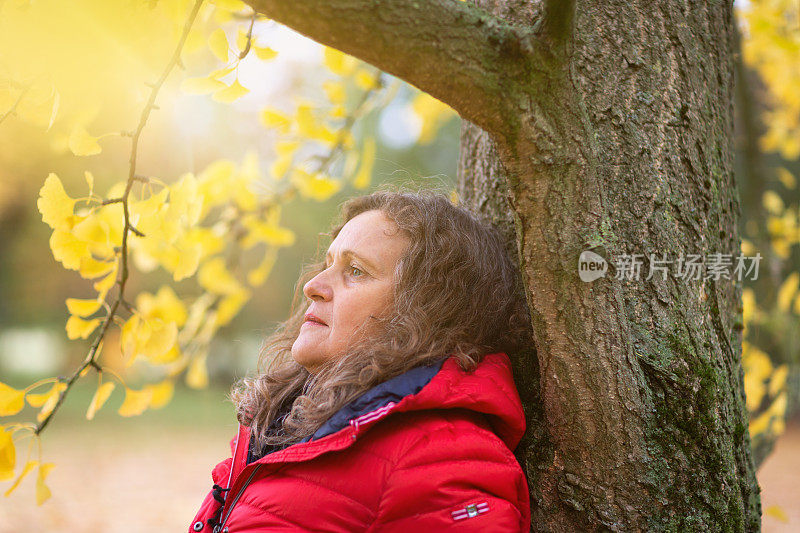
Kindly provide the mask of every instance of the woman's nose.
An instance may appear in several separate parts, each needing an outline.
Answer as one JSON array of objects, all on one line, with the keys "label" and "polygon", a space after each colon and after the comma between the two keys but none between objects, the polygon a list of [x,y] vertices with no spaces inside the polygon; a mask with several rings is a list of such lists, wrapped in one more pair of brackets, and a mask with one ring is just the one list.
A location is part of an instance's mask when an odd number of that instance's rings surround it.
[{"label": "woman's nose", "polygon": [[325,272],[323,271],[318,274],[310,280],[304,285],[303,291],[306,297],[312,300],[317,299],[330,300],[332,296],[332,290],[329,284],[325,278]]}]

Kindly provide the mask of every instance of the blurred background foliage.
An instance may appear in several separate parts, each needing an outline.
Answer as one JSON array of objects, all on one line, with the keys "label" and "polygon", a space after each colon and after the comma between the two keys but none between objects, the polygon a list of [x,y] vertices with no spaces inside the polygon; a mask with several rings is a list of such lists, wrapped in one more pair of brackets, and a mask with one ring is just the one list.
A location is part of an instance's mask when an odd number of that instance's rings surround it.
[{"label": "blurred background foliage", "polygon": [[[147,81],[155,80],[174,47],[190,2],[159,2],[155,9],[145,3],[85,1],[68,5],[58,2],[32,2],[25,17],[7,18],[0,34],[0,75],[31,64],[32,57],[43,60],[37,67],[51,75],[60,97],[55,123],[47,130],[55,99],[43,89],[40,104],[29,113],[23,104],[0,125],[0,274],[0,368],[4,377],[16,383],[72,366],[86,354],[87,341],[68,342],[63,332],[67,298],[90,298],[92,284],[57,263],[47,245],[50,232],[37,209],[36,199],[48,173],[57,173],[72,198],[86,195],[85,170],[93,173],[95,190],[105,191],[128,175],[129,140],[113,134],[102,141],[102,154],[78,158],[68,149],[68,139],[77,122],[98,133],[131,129],[143,105]],[[238,165],[255,150],[263,175],[253,188],[256,195],[269,193],[267,170],[275,162],[274,145],[280,132],[265,127],[259,115],[264,108],[288,110],[300,98],[316,103],[327,100],[321,83],[332,77],[323,64],[324,48],[270,21],[257,21],[253,33],[278,53],[269,63],[250,56],[238,65],[238,79],[251,90],[233,104],[217,102],[209,95],[182,92],[181,77],[201,76],[221,66],[207,39],[220,26],[233,36],[250,25],[231,16],[241,11],[207,5],[205,26],[198,20],[182,58],[187,70],[168,79],[141,139],[137,172],[173,184],[185,171],[199,174],[213,162],[226,159]],[[353,129],[357,147],[370,138],[377,144],[371,183],[404,182],[453,187],[458,149],[459,120],[449,109],[443,118],[416,100],[418,91],[402,85],[387,104],[359,119]],[[217,340],[251,339],[245,349],[215,348],[213,381],[229,382],[236,369],[252,368],[258,340],[287,316],[291,296],[302,262],[311,260],[320,246],[327,246],[324,236],[340,202],[358,192],[350,187],[321,202],[298,195],[282,207],[281,225],[296,233],[295,245],[282,249],[268,279]],[[133,271],[128,294],[155,291],[172,277],[163,271],[144,274]],[[0,76],[0,114],[11,108],[20,92]],[[223,2],[222,7],[242,9],[235,2]],[[387,85],[397,82],[384,74]]]},{"label": "blurred background foliage", "polygon": [[[293,245],[281,247],[264,283],[254,285],[245,305],[215,333],[204,362],[208,380],[176,380],[176,390],[143,412],[140,419],[175,424],[187,421],[230,427],[234,408],[223,398],[233,380],[255,369],[260,342],[287,315],[300,267],[327,246],[326,233],[341,201],[387,182],[454,188],[461,120],[447,107],[387,75],[310,41],[264,17],[251,18],[251,9],[238,0],[204,2],[188,36],[178,66],[166,79],[139,142],[136,173],[166,187],[175,186],[187,172],[199,177],[223,160],[241,171],[257,169],[249,194],[264,199],[294,183],[298,192],[281,204],[279,224],[294,233]],[[128,178],[131,152],[129,136],[180,38],[192,0],[75,0],[0,0],[0,382],[19,390],[43,378],[69,374],[84,361],[92,339],[66,339],[67,298],[95,298],[91,282],[56,262],[48,244],[51,234],[36,204],[47,175],[56,174],[70,198],[86,197],[90,188],[103,194]],[[736,129],[736,175],[741,189],[743,254],[763,256],[759,279],[746,281],[742,308],[743,358],[751,434],[757,455],[765,457],[800,404],[800,275],[800,213],[797,179],[800,174],[800,19],[797,1],[774,0],[736,3],[742,44],[737,59]],[[166,284],[188,302],[198,295],[196,278],[176,281],[167,268],[148,271],[133,261],[125,299],[136,303],[136,294],[155,294]],[[334,143],[315,125],[323,123],[349,131],[350,140],[324,173],[336,183],[327,192],[311,191],[312,181],[279,175],[330,155]],[[158,378],[152,361],[140,360],[129,366],[119,347],[120,328],[111,325],[99,363],[138,386]],[[93,374],[77,381],[56,427],[84,418],[99,383]],[[127,422],[115,414],[124,398],[117,390],[92,422],[106,428]],[[344,178],[357,173],[372,143],[375,161],[358,183]],[[33,420],[39,408],[27,405],[3,424]],[[370,92],[374,103],[361,115],[348,118],[348,112],[358,108]],[[133,196],[144,199],[162,189],[137,185]],[[285,163],[286,149],[296,156],[294,163]]]}]

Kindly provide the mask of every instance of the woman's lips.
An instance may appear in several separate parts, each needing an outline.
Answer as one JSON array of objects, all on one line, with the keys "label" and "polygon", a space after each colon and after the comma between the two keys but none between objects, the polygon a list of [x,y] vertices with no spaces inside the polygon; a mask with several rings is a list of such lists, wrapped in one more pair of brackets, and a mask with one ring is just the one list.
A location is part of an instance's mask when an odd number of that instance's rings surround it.
[{"label": "woman's lips", "polygon": [[312,322],[321,325],[328,325],[318,317],[312,313],[309,312],[304,315],[305,322]]}]

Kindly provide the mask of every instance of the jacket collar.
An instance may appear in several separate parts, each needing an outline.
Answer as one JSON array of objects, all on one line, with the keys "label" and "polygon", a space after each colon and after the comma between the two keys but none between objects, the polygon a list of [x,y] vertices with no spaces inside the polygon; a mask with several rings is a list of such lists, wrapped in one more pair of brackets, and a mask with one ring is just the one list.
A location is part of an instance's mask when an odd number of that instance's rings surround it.
[{"label": "jacket collar", "polygon": [[[349,446],[356,434],[385,416],[395,413],[421,410],[462,408],[481,413],[485,416],[495,434],[513,451],[518,445],[526,429],[526,419],[512,373],[509,357],[502,352],[485,355],[475,369],[469,372],[463,370],[455,357],[449,357],[428,366],[416,367],[372,388],[340,409],[310,437],[284,449],[271,453],[257,461],[307,460],[325,452]],[[244,443],[244,449],[249,449],[250,427],[239,424],[239,436],[231,441],[231,448],[235,457],[234,444]],[[246,464],[244,455],[241,459],[242,465]],[[343,432],[349,424],[351,429]]]},{"label": "jacket collar", "polygon": [[335,413],[312,435],[301,440],[300,442],[306,442],[310,440],[316,440],[338,431],[350,425],[351,421],[386,406],[391,402],[397,404],[405,397],[419,393],[440,371],[446,359],[442,358],[429,365],[424,365],[413,368],[373,387],[341,408]]}]

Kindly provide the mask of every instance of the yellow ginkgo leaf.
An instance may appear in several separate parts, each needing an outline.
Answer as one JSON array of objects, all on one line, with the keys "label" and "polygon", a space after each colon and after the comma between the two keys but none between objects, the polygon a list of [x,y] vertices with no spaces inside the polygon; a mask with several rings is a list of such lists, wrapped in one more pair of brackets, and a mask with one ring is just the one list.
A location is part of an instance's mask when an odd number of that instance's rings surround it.
[{"label": "yellow ginkgo leaf", "polygon": [[455,116],[455,112],[449,106],[427,94],[421,92],[412,101],[411,106],[413,110],[423,122],[419,138],[420,144],[428,144],[433,141],[440,125],[444,123],[448,118]]},{"label": "yellow ginkgo leaf", "polygon": [[336,105],[329,110],[328,115],[334,118],[344,118],[346,115],[346,111],[344,105]]},{"label": "yellow ginkgo leaf", "polygon": [[318,173],[311,174],[301,169],[295,169],[290,180],[298,189],[303,196],[320,202],[325,201],[341,189],[341,182]]},{"label": "yellow ginkgo leaf", "polygon": [[247,47],[248,35],[247,31],[240,27],[238,30],[236,40],[236,46],[239,51],[243,51]]},{"label": "yellow ginkgo leaf", "polygon": [[[38,414],[37,415],[37,421],[42,422],[54,409],[59,399],[62,392],[67,388],[67,384],[62,382],[56,382],[53,386],[50,392],[46,393],[47,397]],[[31,405],[35,405],[32,402]]]},{"label": "yellow ginkgo leaf", "polygon": [[28,460],[25,465],[15,480],[11,487],[8,488],[4,494],[7,498],[19,485],[22,480],[31,470],[38,465],[38,461],[32,461]]},{"label": "yellow ginkgo leaf", "polygon": [[346,94],[344,84],[339,81],[327,81],[323,83],[323,87],[330,102],[336,104],[340,104],[344,103]]},{"label": "yellow ginkgo leaf", "polygon": [[112,267],[111,271],[104,277],[93,284],[93,287],[98,293],[103,294],[107,293],[114,285],[117,281],[117,277],[118,263],[115,262]]},{"label": "yellow ginkgo leaf", "polygon": [[93,194],[94,182],[94,178],[93,174],[89,171],[85,171],[84,174],[85,179],[89,188],[89,196],[91,197]]},{"label": "yellow ginkgo leaf", "polygon": [[775,518],[784,523],[788,523],[789,519],[787,515],[783,509],[779,506],[775,505],[771,505],[765,509],[764,514],[771,517]]},{"label": "yellow ginkgo leaf", "polygon": [[150,407],[153,409],[159,409],[168,404],[172,397],[174,392],[174,382],[170,378],[159,383],[148,386],[152,392],[150,403]]},{"label": "yellow ginkgo leaf", "polygon": [[27,394],[26,399],[29,404],[33,407],[40,407],[46,403],[50,398],[52,396],[60,392],[57,386],[60,383],[57,381],[53,381],[50,388],[47,392],[35,394]]},{"label": "yellow ginkgo leaf", "polygon": [[760,406],[766,391],[763,380],[759,379],[748,373],[744,377],[744,385],[746,400],[746,406],[749,412],[753,412]]},{"label": "yellow ginkgo leaf", "polygon": [[366,91],[374,89],[379,86],[379,78],[377,74],[364,69],[360,69],[356,72],[355,79],[356,85],[360,87],[361,89]]},{"label": "yellow ginkgo leaf", "polygon": [[751,241],[747,239],[742,239],[741,244],[741,251],[743,255],[748,256],[755,255],[756,251],[755,247]]},{"label": "yellow ginkgo leaf", "polygon": [[217,310],[216,321],[216,325],[220,327],[227,325],[236,315],[247,302],[251,295],[250,291],[244,289],[241,291],[227,296],[221,300]]},{"label": "yellow ginkgo leaf", "polygon": [[109,273],[114,267],[114,263],[111,262],[99,261],[90,256],[83,256],[80,260],[80,265],[78,271],[81,276],[85,279],[93,279]]},{"label": "yellow ginkgo leaf", "polygon": [[146,340],[141,345],[141,354],[149,359],[152,364],[159,364],[172,361],[165,361],[164,358],[170,351],[175,344],[177,337],[177,325],[173,322],[166,322],[159,319],[150,320],[150,333]]},{"label": "yellow ginkgo leaf", "polygon": [[368,187],[371,181],[371,175],[374,163],[376,150],[375,142],[373,138],[369,137],[365,139],[363,152],[361,159],[361,164],[358,173],[353,180],[353,186],[357,189],[364,189]]},{"label": "yellow ginkgo leaf", "polygon": [[95,414],[104,404],[113,390],[115,386],[114,382],[109,381],[100,385],[96,391],[87,410],[86,417],[88,420],[92,420]]},{"label": "yellow ginkgo leaf", "polygon": [[784,204],[780,196],[776,192],[771,190],[768,190],[763,193],[762,200],[763,205],[766,210],[770,213],[774,215],[780,215],[784,210]]},{"label": "yellow ginkgo leaf", "polygon": [[51,114],[48,125],[46,131],[50,130],[54,122],[58,112],[60,104],[60,94],[53,86],[54,93],[53,106],[52,104]]},{"label": "yellow ginkgo leaf", "polygon": [[125,398],[122,404],[118,410],[118,414],[121,416],[127,417],[139,415],[148,408],[152,394],[152,390],[147,388],[136,391],[125,386]]},{"label": "yellow ginkgo leaf", "polygon": [[124,358],[129,360],[137,354],[138,346],[138,342],[137,338],[138,334],[138,328],[140,319],[138,315],[132,315],[121,328],[120,341],[120,348]]},{"label": "yellow ginkgo leaf", "polygon": [[230,103],[247,94],[249,90],[240,84],[238,78],[230,86],[215,92],[212,98],[216,101],[223,103]]},{"label": "yellow ginkgo leaf", "polygon": [[766,380],[772,374],[773,367],[769,356],[763,351],[749,343],[746,346],[743,342],[743,350],[742,361],[745,372],[762,381]]},{"label": "yellow ginkgo leaf", "polygon": [[226,87],[225,83],[213,77],[199,77],[197,78],[190,78],[183,80],[180,86],[180,90],[188,94],[208,94],[217,91]]},{"label": "yellow ginkgo leaf", "polygon": [[268,47],[264,47],[254,46],[255,53],[259,59],[266,61],[270,60],[276,57],[278,54],[276,51]]},{"label": "yellow ginkgo leaf", "polygon": [[200,389],[208,387],[208,375],[206,363],[207,352],[205,352],[200,355],[196,356],[192,359],[186,374],[185,381],[188,386],[194,389]]},{"label": "yellow ginkgo leaf", "polygon": [[778,396],[785,388],[786,381],[788,374],[788,367],[785,363],[777,367],[771,377],[769,385],[769,394],[772,396]]},{"label": "yellow ginkgo leaf", "polygon": [[783,143],[780,149],[781,154],[785,160],[790,161],[796,160],[800,154],[800,143],[795,139],[791,137],[783,139]]},{"label": "yellow ginkgo leaf", "polygon": [[213,4],[214,4],[219,8],[230,11],[235,12],[239,11],[245,8],[245,4],[240,0],[213,0]]},{"label": "yellow ginkgo leaf", "polygon": [[307,103],[302,103],[297,107],[295,119],[297,123],[300,134],[307,137],[315,138],[318,128],[318,120],[315,118],[312,106]]},{"label": "yellow ginkgo leaf", "polygon": [[231,294],[241,291],[242,287],[238,280],[231,274],[225,265],[224,259],[220,257],[215,257],[206,262],[201,268],[198,274],[198,283],[206,290],[214,294],[222,295]]},{"label": "yellow ginkgo leaf", "polygon": [[237,180],[232,184],[233,198],[237,206],[244,212],[254,211],[258,206],[259,197],[257,196],[252,187],[248,186],[247,178],[241,178]]},{"label": "yellow ginkgo leaf", "polygon": [[800,282],[800,274],[793,271],[781,285],[778,291],[777,298],[777,306],[781,311],[786,312],[797,293]]},{"label": "yellow ginkgo leaf", "polygon": [[270,108],[266,108],[261,111],[260,117],[263,124],[267,127],[276,127],[280,132],[285,134],[288,133],[291,125],[291,119],[285,114]]},{"label": "yellow ginkgo leaf", "polygon": [[167,285],[163,285],[155,295],[145,292],[140,293],[136,299],[136,308],[145,316],[149,318],[158,318],[165,321],[171,322],[175,322],[178,327],[183,326],[187,318],[187,312],[185,304],[178,297],[172,288]]},{"label": "yellow ginkgo leaf", "polygon": [[748,425],[748,430],[751,436],[752,437],[756,435],[762,434],[767,431],[770,425],[770,421],[772,420],[772,415],[767,411],[757,416],[754,420],[752,418]]},{"label": "yellow ginkgo leaf", "polygon": [[263,219],[256,217],[249,217],[244,219],[243,226],[249,230],[247,234],[242,240],[242,247],[246,249],[250,248],[259,243],[265,243],[274,247],[283,247],[292,246],[296,239],[295,233],[291,230],[287,228],[283,228],[269,222],[264,222]]},{"label": "yellow ginkgo leaf", "polygon": [[300,143],[296,141],[277,141],[275,147],[276,153],[280,156],[289,156],[293,155],[296,150],[300,147]]},{"label": "yellow ginkgo leaf", "polygon": [[292,162],[292,155],[282,156],[278,157],[275,161],[270,167],[270,173],[275,180],[280,180],[286,174],[290,167]]},{"label": "yellow ginkgo leaf", "polygon": [[189,357],[179,356],[174,363],[168,365],[165,369],[169,378],[177,379],[180,374],[183,373],[189,364],[191,358]]},{"label": "yellow ginkgo leaf", "polygon": [[101,148],[97,141],[100,138],[91,136],[82,125],[76,125],[71,134],[69,140],[69,147],[73,154],[77,156],[88,156],[98,154],[101,152]]},{"label": "yellow ginkgo leaf", "polygon": [[72,340],[79,338],[85,339],[95,330],[100,323],[100,319],[96,318],[89,320],[83,320],[77,316],[71,315],[68,320],[65,328],[69,339]]},{"label": "yellow ginkgo leaf", "polygon": [[[335,146],[339,141],[340,133],[324,125],[318,124],[310,137],[323,143],[331,147]],[[342,144],[348,149],[352,146],[348,144],[346,136],[344,136],[344,140]]]},{"label": "yellow ginkgo leaf", "polygon": [[63,264],[65,268],[73,270],[78,270],[84,257],[90,257],[90,251],[88,243],[77,239],[70,231],[53,230],[49,243],[52,252],[55,259]]},{"label": "yellow ginkgo leaf", "polygon": [[0,383],[0,416],[8,416],[13,415],[21,411],[24,406],[25,391],[15,389],[1,382]]},{"label": "yellow ginkgo leaf", "polygon": [[745,288],[742,292],[743,316],[743,321],[746,329],[750,323],[758,318],[758,311],[754,293],[753,288]]},{"label": "yellow ginkgo leaf", "polygon": [[209,74],[207,78],[218,80],[223,77],[235,70],[237,66],[236,61],[232,65],[218,69]]},{"label": "yellow ginkgo leaf", "polygon": [[198,244],[185,249],[180,254],[180,258],[172,267],[167,269],[172,271],[174,281],[180,281],[195,274],[199,266],[203,251],[202,246]]},{"label": "yellow ginkgo leaf", "polygon": [[346,179],[353,175],[357,167],[360,156],[357,152],[352,150],[348,150],[346,156],[342,171],[342,176]]},{"label": "yellow ginkgo leaf", "polygon": [[228,60],[229,45],[227,37],[225,33],[221,28],[216,28],[211,34],[208,41],[209,47],[212,52],[220,61],[227,62]]},{"label": "yellow ginkgo leaf", "polygon": [[16,451],[11,432],[6,430],[3,426],[0,426],[0,481],[4,481],[13,478],[15,465],[16,465]]},{"label": "yellow ginkgo leaf", "polygon": [[75,201],[67,195],[60,180],[56,174],[50,173],[46,179],[44,184],[40,190],[37,205],[38,209],[42,215],[42,220],[53,229],[68,229],[68,219],[73,213]]},{"label": "yellow ginkgo leaf", "polygon": [[324,64],[328,69],[337,74],[345,76],[350,74],[357,64],[357,60],[334,48],[328,47],[324,47]]},{"label": "yellow ginkgo leaf", "polygon": [[779,179],[786,188],[790,189],[794,189],[796,185],[796,181],[794,175],[784,167],[779,167],[777,170]]},{"label": "yellow ginkgo leaf", "polygon": [[[165,203],[170,192],[167,187],[154,194],[152,194],[141,200],[130,203],[130,210],[132,215],[137,215],[145,219],[149,219],[161,214],[165,209]],[[150,220],[145,220],[144,223],[148,223]]]},{"label": "yellow ginkgo leaf", "polygon": [[247,276],[248,282],[251,286],[260,286],[265,282],[271,271],[274,266],[277,256],[277,248],[269,248],[264,258],[257,268],[249,272]]},{"label": "yellow ginkgo leaf", "polygon": [[338,134],[342,137],[341,142],[345,149],[351,150],[355,145],[355,137],[351,131],[346,130]]},{"label": "yellow ginkgo leaf", "polygon": [[776,238],[771,241],[771,245],[772,249],[777,255],[783,259],[788,259],[790,251],[790,248],[788,240],[784,238]]},{"label": "yellow ginkgo leaf", "polygon": [[66,304],[70,314],[80,317],[87,317],[97,312],[103,304],[103,300],[91,299],[85,299],[67,298]]},{"label": "yellow ginkgo leaf", "polygon": [[100,217],[93,216],[89,216],[74,225],[71,231],[72,235],[77,239],[84,242],[88,245],[90,251],[94,256],[101,257],[112,257],[114,254],[114,244],[110,238],[110,229],[108,223]]},{"label": "yellow ginkgo leaf", "polygon": [[42,505],[45,501],[51,497],[51,490],[45,485],[45,480],[50,471],[56,465],[53,463],[44,463],[39,466],[36,484],[36,497],[37,505]]}]

